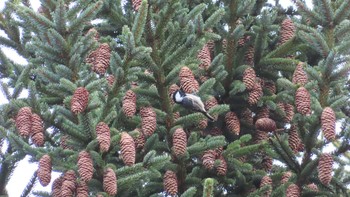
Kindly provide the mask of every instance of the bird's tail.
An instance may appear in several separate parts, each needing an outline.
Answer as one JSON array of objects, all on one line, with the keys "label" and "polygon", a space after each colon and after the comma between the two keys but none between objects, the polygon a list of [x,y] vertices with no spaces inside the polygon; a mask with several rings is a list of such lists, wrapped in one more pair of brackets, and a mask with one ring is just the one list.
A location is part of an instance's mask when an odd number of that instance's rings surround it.
[{"label": "bird's tail", "polygon": [[210,121],[214,121],[214,118],[206,112],[202,112]]}]

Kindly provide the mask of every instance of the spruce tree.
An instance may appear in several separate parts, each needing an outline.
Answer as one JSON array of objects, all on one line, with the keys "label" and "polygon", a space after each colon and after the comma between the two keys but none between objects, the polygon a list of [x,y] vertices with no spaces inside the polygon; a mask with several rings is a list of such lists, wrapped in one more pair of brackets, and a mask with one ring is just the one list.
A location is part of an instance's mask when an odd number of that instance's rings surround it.
[{"label": "spruce tree", "polygon": [[[4,188],[12,170],[11,164],[27,155],[39,166],[22,195],[49,196],[229,196],[349,196],[349,164],[350,160],[349,95],[350,0],[315,0],[311,9],[302,0],[294,0],[295,8],[284,9],[277,0],[272,5],[265,0],[141,0],[40,0],[41,7],[34,11],[28,0],[9,0],[0,14],[0,28],[8,36],[0,38],[0,45],[12,48],[29,62],[24,66],[12,61],[0,50],[0,65],[1,87],[9,102],[1,106],[0,129],[1,141],[9,142],[7,154],[1,154],[0,193],[6,195]],[[172,100],[173,93],[179,89],[199,96],[214,121],[210,121],[201,113],[186,109]],[[30,190],[37,180],[44,187],[53,181],[51,193]],[[63,173],[58,179],[51,180],[52,171]],[[29,91],[26,98],[18,97],[22,91]],[[327,150],[334,145],[334,151]]]}]

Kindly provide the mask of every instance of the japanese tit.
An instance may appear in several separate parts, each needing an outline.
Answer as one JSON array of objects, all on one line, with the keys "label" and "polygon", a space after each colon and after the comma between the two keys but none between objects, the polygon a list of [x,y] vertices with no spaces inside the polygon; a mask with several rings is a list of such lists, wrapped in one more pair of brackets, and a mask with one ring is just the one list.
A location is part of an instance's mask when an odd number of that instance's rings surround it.
[{"label": "japanese tit", "polygon": [[203,103],[200,97],[197,96],[193,94],[189,94],[180,89],[181,90],[177,90],[174,92],[172,97],[175,103],[179,104],[186,108],[189,108],[194,111],[200,112],[206,116],[210,121],[213,121],[214,119],[213,117],[209,115],[206,111]]}]

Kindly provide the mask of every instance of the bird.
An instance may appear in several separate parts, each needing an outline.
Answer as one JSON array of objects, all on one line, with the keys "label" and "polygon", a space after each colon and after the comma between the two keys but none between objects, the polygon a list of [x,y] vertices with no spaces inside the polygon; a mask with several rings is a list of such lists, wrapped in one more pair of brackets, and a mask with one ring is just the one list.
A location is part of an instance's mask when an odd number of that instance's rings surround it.
[{"label": "bird", "polygon": [[204,105],[200,97],[196,95],[187,93],[186,94],[183,90],[179,89],[180,90],[177,90],[173,93],[172,98],[174,102],[181,105],[186,108],[189,108],[194,111],[199,112],[200,112],[207,117],[210,121],[214,121],[214,118],[210,115],[209,115],[205,109]]}]

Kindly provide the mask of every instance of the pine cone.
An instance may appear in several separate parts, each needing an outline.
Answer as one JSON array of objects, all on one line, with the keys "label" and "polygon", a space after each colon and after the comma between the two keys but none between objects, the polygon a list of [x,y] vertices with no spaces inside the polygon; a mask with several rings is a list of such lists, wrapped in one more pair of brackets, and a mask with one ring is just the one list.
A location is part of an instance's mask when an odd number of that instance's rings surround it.
[{"label": "pine cone", "polygon": [[80,87],[76,89],[73,95],[71,102],[71,111],[75,114],[76,114],[80,113],[84,111],[88,105],[89,97],[89,93],[84,87]]},{"label": "pine cone", "polygon": [[131,0],[133,8],[136,12],[138,11],[140,6],[141,6],[142,0]]},{"label": "pine cone", "polygon": [[102,43],[98,48],[90,53],[85,61],[87,63],[92,64],[92,70],[98,74],[102,75],[106,73],[106,71],[110,64],[110,60],[111,50],[108,44],[106,43]]},{"label": "pine cone", "polygon": [[202,130],[206,128],[208,125],[208,119],[206,118],[201,120],[200,120],[197,126],[198,128]]},{"label": "pine cone", "polygon": [[92,28],[88,30],[87,34],[92,33],[94,34],[94,40],[97,41],[100,39],[100,35],[98,31],[94,28]]},{"label": "pine cone", "polygon": [[257,120],[263,118],[268,118],[270,117],[269,113],[270,115],[270,111],[268,107],[264,106],[264,107],[259,108],[257,112],[256,118]]},{"label": "pine cone", "polygon": [[108,75],[106,79],[108,83],[109,86],[113,86],[115,79],[114,75]]},{"label": "pine cone", "polygon": [[111,196],[115,196],[117,193],[117,178],[115,173],[111,168],[107,168],[104,173],[103,181],[103,185],[104,191],[110,195]]},{"label": "pine cone", "polygon": [[311,183],[307,185],[307,188],[313,191],[319,191],[319,190],[316,184],[312,183]]},{"label": "pine cone", "polygon": [[97,140],[98,140],[101,153],[102,152],[107,152],[109,150],[110,144],[110,130],[107,124],[103,122],[101,122],[97,124],[96,129]]},{"label": "pine cone", "polygon": [[77,165],[78,165],[78,171],[80,175],[82,181],[89,182],[91,179],[93,175],[93,162],[90,155],[87,151],[84,150],[79,153]]},{"label": "pine cone", "polygon": [[276,86],[274,82],[270,81],[265,81],[265,82],[263,87],[268,90],[271,94],[275,94],[276,92]]},{"label": "pine cone", "polygon": [[330,185],[329,184],[332,178],[332,173],[333,159],[331,154],[329,153],[325,153],[320,156],[320,157],[318,165],[318,177],[322,184],[326,185]]},{"label": "pine cone", "polygon": [[144,147],[146,140],[144,135],[140,130],[139,128],[134,129],[138,132],[138,136],[134,138],[135,145],[136,149],[142,149]]},{"label": "pine cone", "polygon": [[310,95],[308,91],[308,90],[303,87],[299,87],[296,92],[295,97],[295,102],[296,108],[299,113],[303,115],[310,115],[311,113],[311,100]]},{"label": "pine cone", "polygon": [[33,113],[31,117],[32,125],[31,138],[34,144],[38,146],[42,146],[44,143],[44,127],[43,122],[40,116],[34,113]]},{"label": "pine cone", "polygon": [[243,76],[243,82],[245,85],[247,90],[252,91],[254,87],[256,82],[255,79],[256,79],[256,75],[254,69],[250,67],[249,67],[244,71]]},{"label": "pine cone", "polygon": [[230,132],[231,132],[236,135],[239,135],[240,131],[240,123],[238,118],[235,112],[229,111],[231,112],[228,112],[225,116],[225,120],[226,126]]},{"label": "pine cone", "polygon": [[126,117],[131,117],[135,115],[136,111],[136,95],[132,90],[128,90],[125,95],[123,99],[122,108],[124,113]]},{"label": "pine cone", "polygon": [[259,130],[267,132],[271,132],[276,130],[276,125],[275,121],[269,118],[261,118],[257,120],[255,124],[256,129]]},{"label": "pine cone", "polygon": [[156,129],[157,124],[156,119],[156,114],[152,107],[141,107],[140,111],[141,117],[141,125],[143,133],[147,136],[151,136],[154,132]]},{"label": "pine cone", "polygon": [[260,84],[259,83],[255,83],[255,84],[252,91],[249,92],[248,103],[251,105],[253,105],[257,103],[263,95],[263,92]]},{"label": "pine cone", "polygon": [[72,150],[73,148],[67,145],[67,140],[69,140],[69,136],[67,135],[62,135],[60,138],[60,146],[64,149]]},{"label": "pine cone", "polygon": [[272,179],[268,176],[267,175],[265,176],[261,179],[260,186],[260,187],[267,186],[267,185],[271,186],[269,190],[264,193],[264,196],[266,197],[270,196],[270,195],[272,191]]},{"label": "pine cone", "polygon": [[32,112],[30,107],[24,107],[19,110],[17,115],[15,119],[15,123],[18,130],[20,136],[24,137],[28,137],[31,133],[32,123],[31,119],[32,115]]},{"label": "pine cone", "polygon": [[328,107],[325,107],[321,115],[321,127],[325,138],[329,141],[333,141],[335,138],[335,127],[336,117],[334,112],[332,108]]},{"label": "pine cone", "polygon": [[296,184],[292,184],[288,186],[286,193],[286,197],[300,197],[300,189]]},{"label": "pine cone", "polygon": [[284,173],[283,174],[281,180],[282,185],[283,184],[287,183],[292,175],[292,172],[288,171]]},{"label": "pine cone", "polygon": [[264,131],[258,130],[257,130],[254,136],[255,140],[253,141],[257,144],[263,141],[268,139],[268,133]]},{"label": "pine cone", "polygon": [[173,144],[174,152],[177,157],[182,156],[186,153],[187,145],[187,137],[185,131],[181,128],[177,128],[179,129],[176,129],[173,135]]},{"label": "pine cone", "polygon": [[63,179],[64,179],[61,188],[61,196],[64,197],[72,197],[74,193],[76,190],[76,176],[74,171],[72,170],[70,170],[66,172]]},{"label": "pine cone", "polygon": [[292,20],[288,18],[287,18],[283,20],[281,24],[280,39],[278,43],[278,45],[282,45],[283,44],[289,40],[294,37],[296,29]]},{"label": "pine cone", "polygon": [[63,180],[63,176],[61,176],[59,177],[53,181],[52,187],[51,189],[51,193],[52,197],[61,197],[61,188],[64,178]]},{"label": "pine cone", "polygon": [[49,155],[45,155],[43,156],[42,156],[39,162],[39,168],[38,166],[37,174],[39,181],[42,186],[46,186],[50,183],[51,179],[51,174],[52,166],[51,159]]},{"label": "pine cone", "polygon": [[299,152],[299,148],[302,143],[301,139],[300,139],[297,131],[297,127],[295,125],[291,125],[291,127],[289,133],[288,142],[290,147],[295,153]]},{"label": "pine cone", "polygon": [[253,118],[252,114],[253,115],[251,110],[248,108],[247,108],[241,112],[241,117],[243,120],[244,121],[249,125],[253,125]]},{"label": "pine cone", "polygon": [[273,163],[273,159],[272,158],[268,156],[264,156],[264,158],[262,160],[262,169],[266,171],[267,172],[271,171]]},{"label": "pine cone", "polygon": [[185,67],[182,67],[179,73],[180,83],[181,88],[187,93],[191,93],[198,92],[199,86],[199,85],[194,76],[192,72],[188,67],[184,66]]},{"label": "pine cone", "polygon": [[163,180],[164,190],[167,192],[165,193],[172,195],[170,196],[175,196],[177,194],[178,190],[178,186],[176,173],[172,171],[168,170],[164,173]]},{"label": "pine cone", "polygon": [[214,164],[216,157],[217,154],[215,150],[207,150],[205,151],[204,152],[204,153],[202,157],[202,162],[205,168],[210,169],[212,169],[214,166]]},{"label": "pine cone", "polygon": [[77,184],[76,193],[76,197],[88,197],[89,195],[89,189],[87,183],[83,181],[81,181]]},{"label": "pine cone", "polygon": [[220,159],[220,163],[217,167],[216,172],[219,176],[225,176],[227,172],[227,163],[224,157],[222,156],[220,156],[219,161]]},{"label": "pine cone", "polygon": [[[212,96],[203,104],[205,104],[205,108],[207,111],[212,108],[218,105],[218,102],[216,98]],[[215,115],[213,117],[214,119],[218,119],[216,118],[219,116]]]},{"label": "pine cone", "polygon": [[286,103],[285,102],[284,106],[286,117],[285,115],[284,121],[287,122],[291,122],[294,116],[294,106],[290,104]]},{"label": "pine cone", "polygon": [[126,164],[124,165],[130,166],[134,164],[135,164],[136,151],[135,148],[135,143],[132,137],[126,132],[122,132],[121,137],[120,144],[121,150],[121,154],[123,161]]},{"label": "pine cone", "polygon": [[254,65],[254,61],[255,47],[253,46],[249,46],[245,54],[245,61],[247,65],[251,65],[252,66]]},{"label": "pine cone", "polygon": [[197,56],[197,57],[200,61],[201,62],[199,66],[199,68],[201,68],[205,70],[207,70],[207,68],[211,65],[211,61],[210,50],[207,44],[204,45],[204,46],[199,52]]},{"label": "pine cone", "polygon": [[213,136],[223,135],[222,134],[222,133],[221,129],[217,127],[213,127],[213,128],[209,130],[209,134]]},{"label": "pine cone", "polygon": [[308,77],[306,73],[303,69],[303,64],[301,61],[296,67],[294,72],[293,74],[292,81],[294,84],[298,84],[302,86],[304,86],[308,81]]}]

